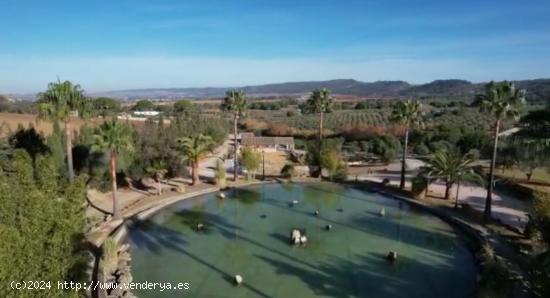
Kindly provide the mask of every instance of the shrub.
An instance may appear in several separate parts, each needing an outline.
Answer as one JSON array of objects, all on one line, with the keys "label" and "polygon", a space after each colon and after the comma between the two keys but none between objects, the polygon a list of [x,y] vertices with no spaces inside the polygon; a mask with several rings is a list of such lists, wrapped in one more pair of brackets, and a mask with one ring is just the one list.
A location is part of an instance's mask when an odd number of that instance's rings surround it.
[{"label": "shrub", "polygon": [[415,153],[419,155],[426,155],[430,154],[430,150],[425,144],[421,143],[414,147],[414,153]]},{"label": "shrub", "polygon": [[329,172],[329,180],[333,180],[334,176],[337,172],[343,162],[341,155],[339,151],[334,149],[330,149],[326,150],[323,150],[320,157],[321,167],[325,169]]},{"label": "shrub", "polygon": [[103,266],[104,274],[109,274],[115,271],[118,261],[118,245],[116,241],[113,237],[108,237],[104,242],[102,246],[102,254]]},{"label": "shrub", "polygon": [[226,170],[224,161],[220,159],[219,158],[216,162],[216,170],[215,174],[216,184],[217,185],[221,188],[225,188],[226,186]]},{"label": "shrub", "polygon": [[281,176],[288,179],[292,179],[296,174],[296,172],[295,168],[293,164],[285,164],[281,170]]},{"label": "shrub", "polygon": [[243,167],[247,170],[247,179],[249,180],[254,179],[256,171],[259,169],[260,165],[260,160],[261,160],[259,152],[256,151],[252,148],[248,147],[244,147],[242,150],[241,155],[241,163]]}]

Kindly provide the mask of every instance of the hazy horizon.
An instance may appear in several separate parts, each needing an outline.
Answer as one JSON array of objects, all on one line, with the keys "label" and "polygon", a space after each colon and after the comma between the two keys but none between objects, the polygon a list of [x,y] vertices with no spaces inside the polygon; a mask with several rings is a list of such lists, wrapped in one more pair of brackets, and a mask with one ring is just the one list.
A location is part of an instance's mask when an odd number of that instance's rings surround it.
[{"label": "hazy horizon", "polygon": [[0,1],[0,69],[0,93],[35,93],[45,89],[48,83],[59,77],[76,82],[90,93],[129,89],[209,87],[228,87],[302,81],[314,81],[349,78],[367,82],[385,80],[401,80],[416,84],[451,78],[480,82],[495,80],[524,80],[550,77],[550,17],[550,1],[536,0],[527,5],[513,1],[464,1],[449,3],[434,0],[412,1],[399,0],[380,3],[348,0],[344,1],[279,1],[272,3],[241,1],[184,2],[168,1],[153,3],[146,1],[97,1],[91,2],[57,1],[53,3],[38,1]]}]

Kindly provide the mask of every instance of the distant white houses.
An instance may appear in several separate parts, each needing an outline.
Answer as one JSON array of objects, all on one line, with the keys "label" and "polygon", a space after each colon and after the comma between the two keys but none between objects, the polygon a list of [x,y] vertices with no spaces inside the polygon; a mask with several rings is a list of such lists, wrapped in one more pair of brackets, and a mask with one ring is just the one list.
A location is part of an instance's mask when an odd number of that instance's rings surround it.
[{"label": "distant white houses", "polygon": [[157,116],[161,113],[158,111],[133,111],[133,115],[135,116],[146,117],[152,117]]}]

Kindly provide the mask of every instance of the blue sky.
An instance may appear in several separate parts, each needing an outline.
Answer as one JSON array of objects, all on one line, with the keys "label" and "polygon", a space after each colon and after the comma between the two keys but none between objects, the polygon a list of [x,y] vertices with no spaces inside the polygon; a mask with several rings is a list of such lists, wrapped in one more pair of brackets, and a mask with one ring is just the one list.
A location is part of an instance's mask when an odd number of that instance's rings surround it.
[{"label": "blue sky", "polygon": [[404,80],[415,83],[447,78],[458,78],[478,81],[550,77],[550,0],[516,1],[442,1],[438,0],[364,1],[286,1],[239,0],[213,1],[142,1],[137,0],[83,1],[46,1],[0,0],[0,92],[33,92],[43,90],[49,82],[59,77],[80,83],[86,90],[95,91],[134,88],[165,87],[234,86],[288,81],[351,78],[367,81],[384,80]]}]

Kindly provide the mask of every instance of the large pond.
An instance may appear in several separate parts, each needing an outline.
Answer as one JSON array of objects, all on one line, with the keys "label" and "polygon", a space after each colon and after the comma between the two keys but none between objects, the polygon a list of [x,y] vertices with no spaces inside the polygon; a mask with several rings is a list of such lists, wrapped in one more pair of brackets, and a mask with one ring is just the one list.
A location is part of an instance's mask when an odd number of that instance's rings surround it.
[{"label": "large pond", "polygon": [[[474,260],[463,239],[452,227],[435,217],[396,200],[348,186],[328,183],[309,184],[265,184],[227,191],[225,199],[218,199],[214,193],[186,200],[162,210],[148,219],[134,225],[130,230],[128,236],[132,254],[132,271],[135,282],[189,283],[189,290],[166,291],[150,290],[133,291],[140,297],[391,297],[471,297],[475,290],[477,269]],[[307,246],[290,246],[288,237],[292,228],[306,229],[308,239]],[[397,251],[398,259],[393,263],[385,259],[389,251]],[[243,276],[244,283],[238,287],[232,282],[235,274]],[[199,224],[205,225],[202,230],[196,230]],[[333,226],[330,231],[324,228],[329,224]],[[383,207],[386,216],[379,216]]]}]

